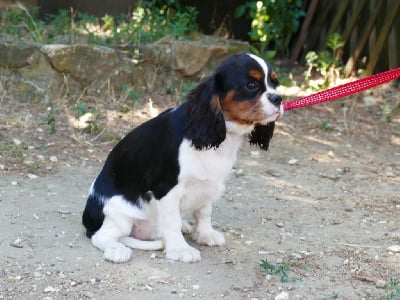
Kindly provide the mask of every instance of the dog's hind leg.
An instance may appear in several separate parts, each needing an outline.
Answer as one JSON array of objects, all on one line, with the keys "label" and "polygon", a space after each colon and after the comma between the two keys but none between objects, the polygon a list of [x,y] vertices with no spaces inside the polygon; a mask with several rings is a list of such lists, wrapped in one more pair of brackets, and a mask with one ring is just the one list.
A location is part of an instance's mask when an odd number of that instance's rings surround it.
[{"label": "dog's hind leg", "polygon": [[145,213],[138,208],[127,201],[121,196],[114,196],[109,199],[104,207],[103,212],[105,216],[102,226],[91,238],[92,244],[104,252],[103,258],[116,263],[124,262],[130,259],[132,252],[133,251],[118,240],[125,236],[129,236],[135,218],[140,219],[145,219]]}]

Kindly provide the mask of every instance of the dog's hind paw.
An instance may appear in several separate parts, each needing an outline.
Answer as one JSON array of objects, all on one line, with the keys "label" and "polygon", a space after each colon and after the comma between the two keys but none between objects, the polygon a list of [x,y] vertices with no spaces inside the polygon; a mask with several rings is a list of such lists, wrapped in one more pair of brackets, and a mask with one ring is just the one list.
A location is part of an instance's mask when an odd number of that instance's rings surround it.
[{"label": "dog's hind paw", "polygon": [[125,262],[129,260],[132,254],[132,250],[121,243],[115,242],[105,247],[103,258],[112,262],[116,263],[120,263]]}]

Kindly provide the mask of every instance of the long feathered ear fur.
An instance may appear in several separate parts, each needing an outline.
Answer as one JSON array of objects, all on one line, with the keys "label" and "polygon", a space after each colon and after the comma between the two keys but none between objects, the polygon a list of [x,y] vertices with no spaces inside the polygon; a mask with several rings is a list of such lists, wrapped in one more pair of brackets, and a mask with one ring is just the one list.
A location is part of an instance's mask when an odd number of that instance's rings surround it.
[{"label": "long feathered ear fur", "polygon": [[252,132],[251,132],[249,136],[250,140],[249,141],[251,145],[256,145],[260,147],[261,149],[266,150],[268,149],[271,138],[272,139],[275,126],[275,122],[271,122],[266,125],[256,125]]},{"label": "long feathered ear fur", "polygon": [[222,113],[217,84],[214,77],[212,76],[202,81],[196,88],[191,91],[187,97],[187,109],[184,132],[185,137],[191,140],[194,147],[199,150],[205,149],[216,148],[225,140],[226,134],[226,130],[225,121]]}]

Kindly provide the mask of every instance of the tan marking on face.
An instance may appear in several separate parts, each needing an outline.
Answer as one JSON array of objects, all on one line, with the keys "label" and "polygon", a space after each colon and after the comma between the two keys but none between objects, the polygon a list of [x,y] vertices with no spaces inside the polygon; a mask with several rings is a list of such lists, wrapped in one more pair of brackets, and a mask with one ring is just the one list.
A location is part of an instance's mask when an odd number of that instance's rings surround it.
[{"label": "tan marking on face", "polygon": [[223,111],[224,117],[226,121],[232,121],[236,122],[240,124],[248,124],[246,125],[257,123],[265,119],[266,117],[265,113],[264,113],[260,99],[261,96],[258,96],[254,99],[244,100],[238,101],[234,100],[235,91],[232,91],[227,93],[227,94],[223,101]]},{"label": "tan marking on face", "polygon": [[251,70],[249,73],[249,75],[259,81],[263,76],[263,75],[260,71],[253,69],[255,70]]}]

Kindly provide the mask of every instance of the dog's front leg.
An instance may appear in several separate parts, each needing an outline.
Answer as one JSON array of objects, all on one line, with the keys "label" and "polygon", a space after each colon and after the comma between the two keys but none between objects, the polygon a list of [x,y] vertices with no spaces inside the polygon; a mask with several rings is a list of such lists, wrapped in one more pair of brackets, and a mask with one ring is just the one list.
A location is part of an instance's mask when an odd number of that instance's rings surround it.
[{"label": "dog's front leg", "polygon": [[225,244],[225,239],[222,233],[216,230],[212,227],[211,220],[212,206],[212,202],[210,199],[204,206],[197,210],[194,214],[196,221],[196,228],[193,233],[193,237],[196,242],[202,245],[215,246],[221,246]]},{"label": "dog's front leg", "polygon": [[191,263],[199,261],[201,259],[200,252],[188,244],[184,238],[181,230],[182,228],[182,220],[180,212],[180,202],[181,196],[179,192],[179,186],[171,190],[167,195],[160,199],[158,203],[159,231],[162,238],[164,240],[166,257],[173,260],[178,260]]}]

